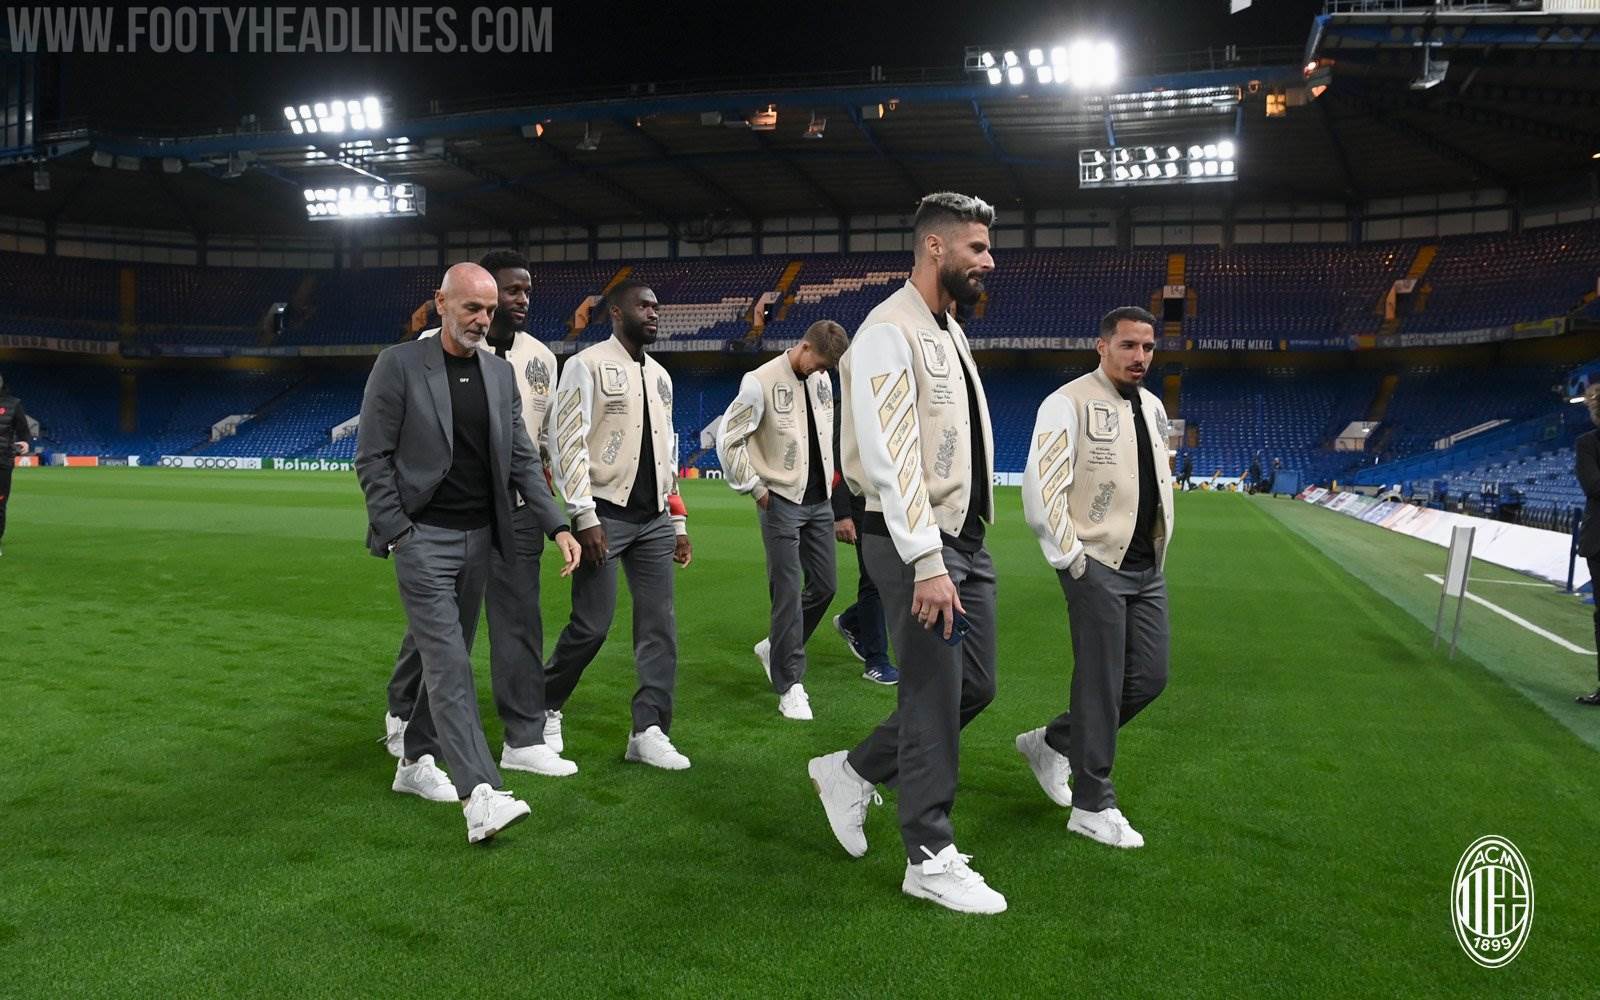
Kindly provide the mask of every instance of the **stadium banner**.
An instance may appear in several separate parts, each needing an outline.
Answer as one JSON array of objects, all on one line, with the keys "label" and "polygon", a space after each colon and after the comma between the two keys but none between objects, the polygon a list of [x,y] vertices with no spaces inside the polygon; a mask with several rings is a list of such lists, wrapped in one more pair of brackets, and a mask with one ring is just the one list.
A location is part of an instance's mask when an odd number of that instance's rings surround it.
[{"label": "stadium banner", "polygon": [[285,471],[317,471],[354,472],[353,461],[321,458],[269,458],[264,460],[264,468]]},{"label": "stadium banner", "polygon": [[118,353],[118,342],[114,340],[103,341],[34,336],[12,335],[0,335],[0,348],[8,348],[85,354],[108,355]]},{"label": "stadium banner", "polygon": [[38,457],[33,455],[27,455],[23,456],[18,456],[14,461],[15,468],[31,468],[40,466],[40,462]]},{"label": "stadium banner", "polygon": [[264,459],[257,457],[186,455],[162,455],[159,459],[158,466],[170,468],[238,470],[259,470],[264,468]]},{"label": "stadium banner", "polygon": [[52,464],[59,466],[77,468],[97,467],[101,464],[98,456],[85,456],[63,455],[53,455]]},{"label": "stadium banner", "polygon": [[[1535,528],[1481,517],[1391,501],[1383,501],[1353,493],[1341,493],[1313,500],[1309,492],[1304,498],[1307,502],[1329,501],[1321,505],[1378,526],[1446,548],[1450,545],[1453,529],[1464,525],[1477,528],[1472,557],[1545,580],[1559,587],[1565,587],[1572,541],[1570,533]],[[1576,564],[1573,585],[1577,589],[1590,581],[1586,562],[1580,559]]]}]

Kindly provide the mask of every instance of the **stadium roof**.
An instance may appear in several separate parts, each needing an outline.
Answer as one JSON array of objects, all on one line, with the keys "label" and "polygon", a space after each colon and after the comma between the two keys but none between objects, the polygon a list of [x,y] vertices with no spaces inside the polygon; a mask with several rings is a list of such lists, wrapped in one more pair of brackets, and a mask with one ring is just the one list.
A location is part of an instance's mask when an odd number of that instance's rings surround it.
[{"label": "stadium roof", "polygon": [[[1334,15],[1317,18],[1304,44],[1142,58],[1116,90],[1142,98],[1191,89],[1202,92],[1185,110],[1143,110],[1139,99],[1109,116],[1097,99],[1049,85],[995,86],[957,66],[920,70],[864,69],[756,79],[603,87],[541,100],[394,106],[373,148],[350,151],[290,134],[274,109],[240,129],[163,136],[133,135],[107,121],[69,122],[40,137],[50,189],[34,191],[32,162],[0,167],[0,213],[65,221],[224,233],[306,232],[303,189],[365,181],[337,158],[388,180],[417,182],[427,190],[427,230],[661,221],[677,231],[721,226],[722,220],[905,211],[927,190],[952,188],[987,196],[1005,212],[1197,199],[1351,201],[1412,193],[1497,187],[1532,195],[1592,182],[1600,153],[1600,18],[1566,19],[1567,34],[1508,16],[1457,25],[1415,15]],[[1106,144],[1112,134],[1118,143],[1177,144],[1231,137],[1239,147],[1239,183],[1219,187],[1080,191],[1076,151]],[[1267,95],[1304,87],[1307,60],[1331,60],[1332,81],[1323,96],[1268,118]],[[1421,39],[1449,66],[1437,86],[1417,90]],[[745,126],[769,105],[778,116],[771,132]]]}]

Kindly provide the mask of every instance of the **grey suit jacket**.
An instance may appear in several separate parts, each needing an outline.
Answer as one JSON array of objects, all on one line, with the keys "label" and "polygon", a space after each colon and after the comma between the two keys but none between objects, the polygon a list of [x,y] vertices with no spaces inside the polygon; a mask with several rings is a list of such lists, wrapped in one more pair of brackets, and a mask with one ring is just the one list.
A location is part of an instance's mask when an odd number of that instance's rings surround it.
[{"label": "grey suit jacket", "polygon": [[[359,422],[355,469],[365,497],[369,521],[366,543],[373,556],[387,557],[390,544],[413,527],[412,517],[427,507],[451,467],[453,455],[452,408],[441,339],[433,338],[394,345],[380,353],[366,384]],[[568,525],[546,484],[538,452],[526,429],[511,365],[483,349],[476,353],[488,402],[496,547],[503,553],[515,552],[512,522],[514,488],[534,511],[541,530],[552,538]]]}]

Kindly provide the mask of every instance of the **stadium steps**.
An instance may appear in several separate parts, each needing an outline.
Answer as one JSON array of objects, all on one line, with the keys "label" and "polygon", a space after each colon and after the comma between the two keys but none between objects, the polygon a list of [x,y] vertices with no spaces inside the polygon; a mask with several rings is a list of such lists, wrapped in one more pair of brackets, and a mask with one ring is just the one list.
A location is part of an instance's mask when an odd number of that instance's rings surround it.
[{"label": "stadium steps", "polygon": [[[631,265],[625,265],[615,272],[603,287],[600,293],[602,298],[631,275],[634,269]],[[568,332],[564,340],[569,342],[578,340],[588,325],[578,326],[575,321],[569,324]]]},{"label": "stadium steps", "polygon": [[803,266],[803,262],[799,260],[793,260],[787,265],[776,288],[782,304],[776,319],[781,320],[786,318],[789,311],[796,299],[791,290]]},{"label": "stadium steps", "polygon": [[[314,378],[310,375],[306,375],[255,408],[252,415],[253,420],[258,419],[272,412],[285,403],[299,390],[305,386]],[[205,438],[187,450],[182,454],[201,454],[214,445],[220,442]],[[222,441],[229,440],[223,437]]]},{"label": "stadium steps", "polygon": [[1368,408],[1366,420],[1375,423],[1381,423],[1385,418],[1390,403],[1399,385],[1400,378],[1398,374],[1391,373],[1384,377]]},{"label": "stadium steps", "polygon": [[1165,376],[1163,382],[1163,401],[1165,409],[1169,416],[1180,414],[1181,392],[1181,374],[1174,373]]},{"label": "stadium steps", "polygon": [[[1425,244],[1418,249],[1407,271],[1405,278],[1418,283],[1427,272],[1438,253],[1439,248],[1437,244]],[[1380,310],[1385,318],[1378,331],[1381,336],[1395,333],[1402,321],[1399,310],[1399,306],[1391,286],[1380,304]],[[1413,300],[1413,312],[1420,312],[1431,288],[1421,294],[1420,302]]]}]

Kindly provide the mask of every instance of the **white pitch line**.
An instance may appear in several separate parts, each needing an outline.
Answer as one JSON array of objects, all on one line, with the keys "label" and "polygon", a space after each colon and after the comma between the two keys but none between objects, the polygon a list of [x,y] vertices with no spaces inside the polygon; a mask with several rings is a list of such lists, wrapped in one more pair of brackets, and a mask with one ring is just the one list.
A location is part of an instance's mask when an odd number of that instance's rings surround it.
[{"label": "white pitch line", "polygon": [[1552,588],[1556,585],[1548,583],[1531,581],[1495,580],[1489,579],[1471,578],[1471,583],[1482,583],[1487,584],[1531,587]]},{"label": "white pitch line", "polygon": [[[1583,648],[1505,609],[1474,594],[1469,591],[1466,595],[1470,600],[1487,608],[1497,614],[1534,633],[1574,653],[1595,657],[1596,651]],[[1442,577],[1434,574],[1423,574],[1426,578],[1437,584],[1443,584]]]}]

